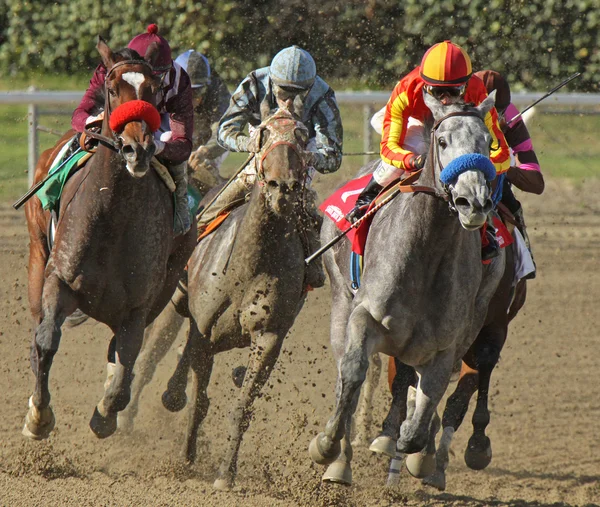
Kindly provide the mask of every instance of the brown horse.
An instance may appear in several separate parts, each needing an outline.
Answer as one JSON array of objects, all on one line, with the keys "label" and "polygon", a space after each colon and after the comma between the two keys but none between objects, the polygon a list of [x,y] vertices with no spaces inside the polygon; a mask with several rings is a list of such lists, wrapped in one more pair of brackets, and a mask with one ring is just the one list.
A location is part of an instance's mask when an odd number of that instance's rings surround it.
[{"label": "brown horse", "polygon": [[193,368],[195,399],[190,414],[185,451],[186,459],[195,460],[198,430],[209,409],[207,390],[216,354],[235,348],[251,346],[249,363],[238,398],[231,408],[229,431],[225,453],[214,488],[227,489],[232,486],[237,472],[237,457],[242,438],[250,423],[252,404],[270,375],[277,360],[285,337],[303,305],[305,298],[305,269],[300,214],[303,201],[303,186],[306,170],[302,155],[308,138],[306,128],[289,113],[281,110],[263,123],[261,150],[256,156],[258,176],[248,203],[236,209],[220,228],[200,242],[190,260],[188,271],[189,310],[191,314],[191,326],[183,355],[163,397],[165,407],[173,411],[182,409],[186,402],[185,390],[189,367]]},{"label": "brown horse", "polygon": [[[54,425],[54,416],[50,405],[49,374],[53,358],[59,347],[62,325],[66,317],[78,308],[95,319],[108,325],[114,333],[111,350],[116,352],[115,373],[89,424],[99,438],[110,436],[116,429],[117,412],[123,410],[129,401],[133,367],[140,349],[146,324],[152,321],[169,300],[195,243],[195,227],[185,236],[173,238],[173,201],[170,192],[154,171],[150,171],[150,162],[155,150],[153,135],[145,117],[125,116],[116,134],[110,126],[111,112],[134,110],[122,105],[135,100],[138,107],[155,115],[154,96],[159,84],[151,65],[156,48],[150,48],[144,59],[132,50],[113,52],[100,37],[97,48],[108,71],[104,91],[104,119],[101,132],[104,140],[86,166],[67,181],[61,197],[58,222],[52,248],[48,247],[47,238],[50,216],[36,197],[27,202],[26,213],[30,237],[29,278],[29,301],[35,324],[31,361],[36,383],[23,431],[24,435],[34,439],[47,438]],[[42,180],[58,147],[43,153],[37,167],[35,181]],[[59,144],[64,145],[66,135]]]}]

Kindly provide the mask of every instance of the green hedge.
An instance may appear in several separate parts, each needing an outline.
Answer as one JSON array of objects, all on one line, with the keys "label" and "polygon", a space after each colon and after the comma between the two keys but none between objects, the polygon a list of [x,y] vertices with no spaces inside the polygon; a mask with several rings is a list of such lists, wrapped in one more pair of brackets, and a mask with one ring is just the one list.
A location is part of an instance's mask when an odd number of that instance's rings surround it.
[{"label": "green hedge", "polygon": [[326,78],[352,82],[358,87],[390,87],[402,75],[418,64],[423,53],[433,43],[449,38],[465,47],[471,54],[475,68],[493,68],[505,73],[516,88],[545,89],[576,71],[583,71],[583,77],[572,84],[571,90],[597,91],[600,78],[600,11],[597,0],[406,0],[400,1],[364,0],[292,0],[277,2],[273,0],[207,0],[200,2],[185,0],[163,0],[152,2],[136,0],[75,0],[60,2],[45,0],[30,1],[0,0],[0,69],[5,73],[52,72],[74,73],[89,72],[99,62],[95,47],[96,34],[102,34],[113,47],[122,47],[150,22],[156,22],[176,52],[196,47],[208,54],[224,77],[233,83],[254,68],[266,65],[279,49],[293,43],[303,46],[314,55],[320,74]]}]

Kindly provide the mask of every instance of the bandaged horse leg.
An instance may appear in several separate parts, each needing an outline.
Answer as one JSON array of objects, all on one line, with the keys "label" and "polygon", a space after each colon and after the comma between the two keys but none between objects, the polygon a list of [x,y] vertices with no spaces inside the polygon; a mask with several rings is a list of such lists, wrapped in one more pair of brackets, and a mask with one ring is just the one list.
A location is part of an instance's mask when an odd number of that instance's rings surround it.
[{"label": "bandaged horse leg", "polygon": [[405,365],[395,358],[390,358],[390,362],[388,379],[391,380],[391,384],[392,402],[388,413],[383,423],[381,433],[372,443],[369,449],[374,452],[386,455],[393,459],[396,455],[396,448],[401,424],[407,417],[407,399],[409,387],[416,385],[416,375],[413,367]]},{"label": "bandaged horse leg", "polygon": [[66,317],[76,308],[77,304],[67,286],[56,275],[46,279],[44,294],[42,300],[43,318],[36,330],[32,350],[32,365],[36,378],[35,390],[29,401],[29,408],[22,433],[29,438],[38,440],[47,438],[55,425],[55,418],[50,404],[51,396],[49,390],[49,375],[54,356],[59,348],[61,333],[61,327]]},{"label": "bandaged horse leg", "polygon": [[443,351],[438,352],[427,364],[416,368],[420,378],[418,382],[415,413],[412,418],[406,420],[402,423],[398,443],[398,450],[409,454],[419,452],[428,444],[430,426],[437,407],[448,385],[454,361],[455,350],[451,347]]},{"label": "bandaged horse leg", "polygon": [[117,413],[125,409],[130,399],[134,365],[141,348],[148,309],[135,309],[127,316],[114,336],[115,349],[115,364],[114,375],[103,397],[98,404],[90,421],[90,429],[100,438],[105,438],[113,434],[117,428]]},{"label": "bandaged horse leg", "polygon": [[221,210],[236,200],[243,199],[246,194],[252,186],[249,187],[243,178],[239,177],[231,182],[220,195],[202,215],[198,222],[198,228],[200,229],[207,226],[211,222],[218,216]]},{"label": "bandaged horse leg", "polygon": [[187,306],[187,292],[184,292],[185,288],[180,283],[171,300],[153,323],[146,331],[144,346],[136,362],[135,375],[132,385],[132,395],[128,407],[118,415],[118,426],[124,432],[129,433],[133,431],[134,421],[137,416],[139,408],[139,401],[143,390],[151,381],[158,365],[164,358],[173,345],[186,318],[178,312],[177,308],[181,305]]},{"label": "bandaged horse leg", "polygon": [[380,379],[382,363],[380,355],[376,353],[369,358],[369,368],[367,372],[367,376],[363,385],[357,413],[353,419],[353,435],[352,446],[366,446],[368,443],[368,436],[371,430],[372,420],[373,396]]},{"label": "bandaged horse leg", "polygon": [[345,423],[355,407],[353,401],[364,381],[368,368],[368,358],[371,353],[369,338],[378,336],[380,332],[377,322],[363,305],[359,305],[353,310],[348,323],[347,339],[344,352],[339,364],[337,397],[335,412],[326,425],[325,431],[313,439],[309,447],[309,453],[313,461],[319,464],[330,464],[335,461],[341,450],[340,440],[346,435],[346,427]]},{"label": "bandaged horse leg", "polygon": [[171,175],[176,186],[175,193],[175,222],[174,231],[176,235],[183,235],[191,228],[191,219],[188,204],[187,181],[187,172],[186,163],[180,163],[182,164],[169,165],[168,168]]}]

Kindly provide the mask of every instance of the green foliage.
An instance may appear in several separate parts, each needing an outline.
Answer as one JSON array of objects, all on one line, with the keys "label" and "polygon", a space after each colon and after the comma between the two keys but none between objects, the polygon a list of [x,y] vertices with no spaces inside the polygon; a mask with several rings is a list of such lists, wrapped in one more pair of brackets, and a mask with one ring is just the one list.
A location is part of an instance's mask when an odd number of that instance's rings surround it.
[{"label": "green foliage", "polygon": [[360,86],[389,88],[404,74],[418,64],[423,53],[433,43],[449,38],[465,47],[471,54],[475,68],[493,68],[505,73],[515,88],[544,89],[577,70],[585,74],[569,88],[597,92],[600,76],[600,15],[597,0],[406,0],[402,2],[382,0],[290,0],[278,2],[274,0],[163,0],[156,2],[137,0],[74,0],[66,2],[51,0],[0,0],[0,69],[11,74],[37,72],[89,73],[97,64],[96,37],[100,33],[115,48],[125,46],[133,36],[144,31],[147,24],[156,22],[176,53],[194,47],[207,53],[226,80],[235,82],[254,68],[265,66],[280,48],[295,43],[309,50],[315,58],[320,74],[327,79],[352,80]]}]

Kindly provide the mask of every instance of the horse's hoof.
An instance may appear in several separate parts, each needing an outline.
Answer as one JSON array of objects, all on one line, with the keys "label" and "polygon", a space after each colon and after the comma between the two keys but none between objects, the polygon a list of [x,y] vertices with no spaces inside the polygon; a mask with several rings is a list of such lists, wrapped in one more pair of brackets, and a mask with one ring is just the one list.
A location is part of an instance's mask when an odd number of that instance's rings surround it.
[{"label": "horse's hoof", "polygon": [[369,450],[375,453],[382,454],[392,458],[396,457],[396,441],[390,437],[384,435],[380,435],[370,444]]},{"label": "horse's hoof", "polygon": [[89,319],[89,316],[79,309],[77,309],[70,315],[65,319],[64,325],[69,328],[75,327],[83,323]]},{"label": "horse's hoof", "polygon": [[351,485],[352,483],[352,474],[351,465],[344,461],[337,460],[332,463],[327,469],[322,478],[322,482],[332,482],[340,484]]},{"label": "horse's hoof", "polygon": [[232,370],[232,379],[234,384],[237,388],[241,388],[246,374],[247,368],[246,366],[238,366]]},{"label": "horse's hoof", "polygon": [[177,412],[182,410],[186,406],[187,402],[187,397],[185,392],[180,396],[173,396],[168,389],[162,394],[162,403],[165,408],[171,412]]},{"label": "horse's hoof", "polygon": [[233,481],[232,479],[224,478],[218,478],[214,481],[213,485],[213,489],[220,491],[226,492],[231,490],[233,486]]},{"label": "horse's hoof", "polygon": [[329,465],[334,462],[341,451],[341,442],[332,442],[329,452],[323,449],[322,440],[326,439],[331,440],[323,433],[319,433],[311,442],[309,446],[309,454],[314,463],[322,465]]},{"label": "horse's hoof", "polygon": [[436,468],[436,463],[435,454],[414,453],[407,456],[405,460],[407,470],[413,477],[421,479],[425,478],[433,474]]},{"label": "horse's hoof", "polygon": [[55,417],[50,406],[39,411],[33,404],[32,397],[29,400],[29,409],[26,415],[24,426],[22,432],[23,435],[33,440],[42,440],[48,438],[55,426]]},{"label": "horse's hoof", "polygon": [[117,414],[105,416],[101,414],[97,407],[96,407],[93,415],[90,421],[89,425],[92,431],[97,437],[102,439],[110,436],[114,434],[117,429]]},{"label": "horse's hoof", "polygon": [[483,470],[489,465],[492,459],[492,451],[490,439],[484,435],[484,437],[473,435],[469,440],[464,456],[466,465],[473,470]]},{"label": "horse's hoof", "polygon": [[425,485],[433,487],[440,491],[444,491],[446,487],[445,471],[437,470],[431,475],[423,479],[422,482]]}]

